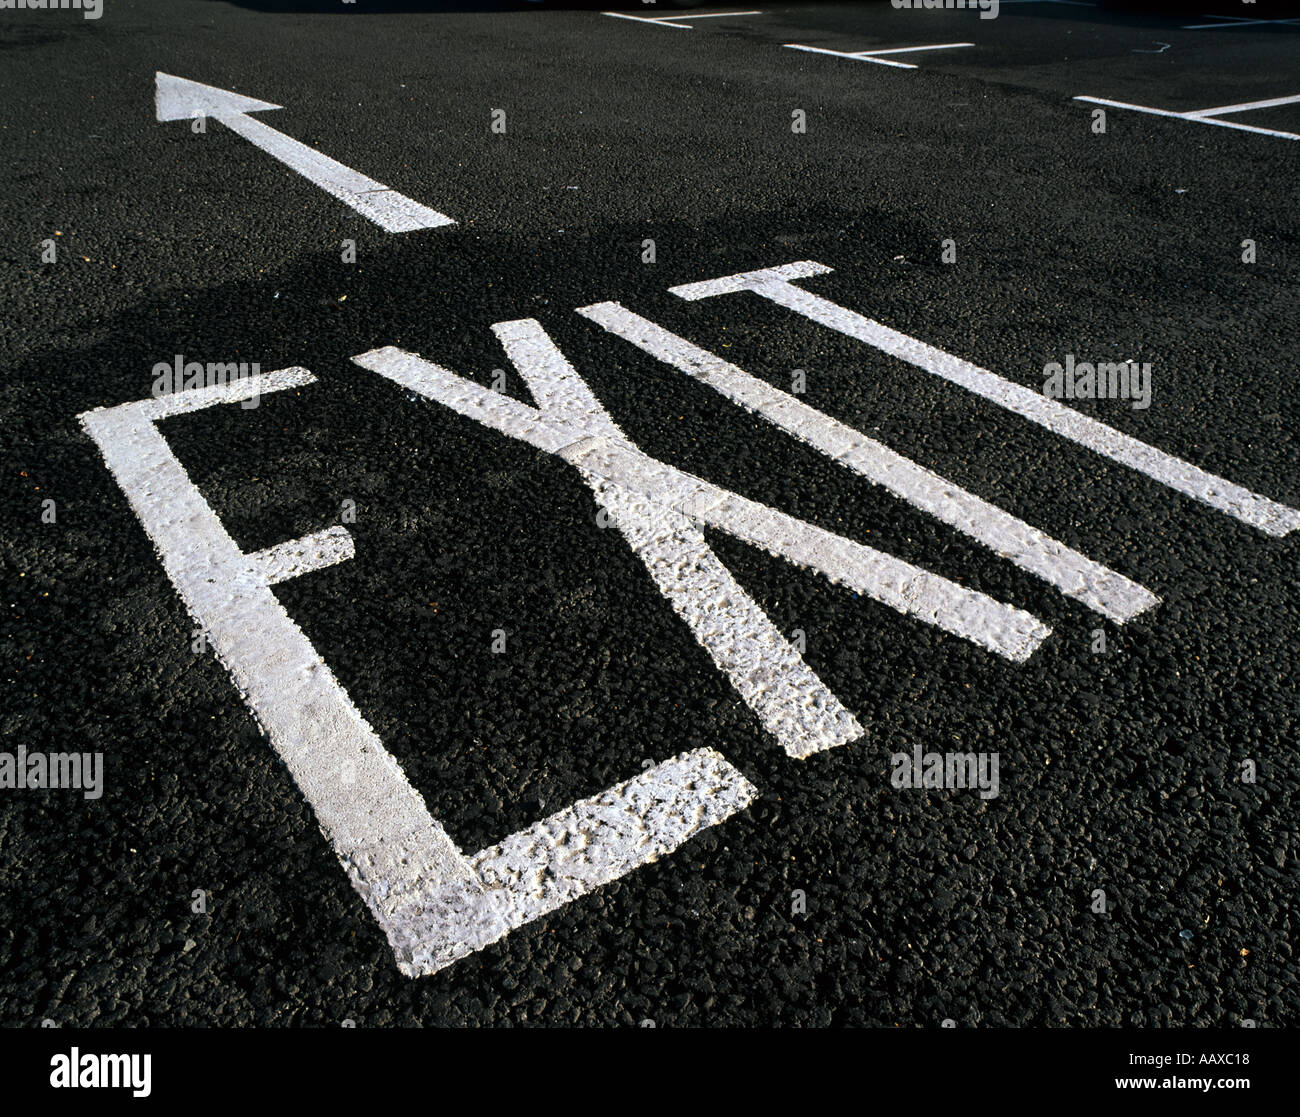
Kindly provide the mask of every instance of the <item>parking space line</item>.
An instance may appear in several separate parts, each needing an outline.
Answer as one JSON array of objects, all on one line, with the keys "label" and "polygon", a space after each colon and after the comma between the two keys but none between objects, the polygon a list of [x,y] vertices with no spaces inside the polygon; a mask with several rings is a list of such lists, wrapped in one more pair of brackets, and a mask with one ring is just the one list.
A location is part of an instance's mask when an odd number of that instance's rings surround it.
[{"label": "parking space line", "polygon": [[601,15],[676,29],[692,30],[691,26],[676,21],[725,17],[730,16],[751,16],[763,14],[758,10],[711,13],[684,13],[652,17],[636,16],[625,13],[604,11]]},{"label": "parking space line", "polygon": [[822,325],[856,339],[959,386],[1046,429],[1273,536],[1283,536],[1300,527],[1300,512],[1206,471],[1030,389],[794,285],[791,280],[831,273],[832,268],[814,261],[799,262],[672,287],[669,291],[689,301],[734,292],[752,292]]},{"label": "parking space line", "polygon": [[[1073,100],[1111,107],[1115,107],[1155,115],[1175,118],[1210,125],[1218,126],[1292,140],[1300,140],[1300,134],[1271,129],[1218,119],[1216,114],[1232,111],[1244,111],[1243,106],[1228,106],[1223,108],[1180,112],[1086,96],[1076,96]],[[1283,98],[1273,103],[1291,103],[1299,98]],[[1251,107],[1261,107],[1269,102],[1258,102]]]},{"label": "parking space line", "polygon": [[1159,598],[1142,586],[1075,551],[1019,519],[805,403],[612,302],[581,308],[578,313],[674,368],[698,380],[834,460],[973,539],[1094,610],[1121,624],[1159,603]]},{"label": "parking space line", "polygon": [[786,48],[815,53],[833,55],[859,61],[870,62],[891,67],[917,69],[916,65],[894,61],[878,56],[944,49],[974,47],[974,43],[952,43],[852,52],[846,52],[797,44],[784,44]]},{"label": "parking space line", "polygon": [[1267,100],[1243,103],[1189,112],[1186,116],[1199,118],[1273,107],[1289,104],[1300,103],[1300,95],[1286,96]]},{"label": "parking space line", "polygon": [[[1300,26],[1300,19],[1295,18],[1279,19],[1256,19],[1223,15],[1206,14],[1205,18],[1215,19],[1221,21],[1216,23],[1197,25],[1184,25],[1179,29],[1230,29],[1244,26],[1266,24],[1293,26]],[[1004,4],[1015,0],[1002,0]]]}]

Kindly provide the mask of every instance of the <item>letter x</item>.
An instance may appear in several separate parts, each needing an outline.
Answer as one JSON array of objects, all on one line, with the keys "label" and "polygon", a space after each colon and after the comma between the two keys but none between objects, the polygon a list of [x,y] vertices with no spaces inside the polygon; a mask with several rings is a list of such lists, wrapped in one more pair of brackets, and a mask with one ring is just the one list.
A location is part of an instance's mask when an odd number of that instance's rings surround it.
[{"label": "letter x", "polygon": [[353,358],[354,362],[484,425],[571,463],[644,563],[653,580],[762,722],[791,756],[802,757],[856,739],[864,731],[708,547],[700,527],[713,527],[794,563],[816,569],[833,581],[1015,661],[1025,661],[1051,631],[1033,615],[893,557],[748,499],[645,455],[618,427],[536,320],[524,319],[491,327],[538,404],[532,407],[467,380],[449,370],[400,349],[384,347]]}]

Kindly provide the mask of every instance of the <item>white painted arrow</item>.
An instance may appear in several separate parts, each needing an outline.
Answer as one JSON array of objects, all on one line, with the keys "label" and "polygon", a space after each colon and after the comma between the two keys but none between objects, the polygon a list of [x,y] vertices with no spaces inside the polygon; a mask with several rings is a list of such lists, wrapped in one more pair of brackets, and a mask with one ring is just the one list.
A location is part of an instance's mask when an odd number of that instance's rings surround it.
[{"label": "white painted arrow", "polygon": [[407,232],[453,224],[455,220],[407,197],[247,115],[253,112],[280,109],[278,105],[245,96],[157,71],[156,76],[156,120],[161,121],[212,117],[389,232]]}]

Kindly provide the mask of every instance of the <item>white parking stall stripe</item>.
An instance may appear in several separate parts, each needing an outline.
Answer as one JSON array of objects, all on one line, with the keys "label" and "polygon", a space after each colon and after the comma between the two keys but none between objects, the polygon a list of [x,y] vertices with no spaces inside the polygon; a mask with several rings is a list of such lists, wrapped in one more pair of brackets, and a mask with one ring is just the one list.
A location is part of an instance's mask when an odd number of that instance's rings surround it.
[{"label": "white parking stall stripe", "polygon": [[917,69],[917,65],[893,61],[879,56],[945,49],[973,47],[974,43],[953,43],[853,52],[847,52],[798,44],[789,43],[783,45],[787,48],[814,53],[825,54],[899,68]]},{"label": "white parking stall stripe", "polygon": [[1264,100],[1193,111],[1183,114],[1191,117],[1202,117],[1226,114],[1281,106],[1300,102],[1300,95],[1295,95]]},{"label": "white parking stall stripe", "polygon": [[713,387],[718,392],[903,499],[976,540],[1110,619],[1121,624],[1158,603],[1159,598],[1143,587],[1079,553],[870,438],[615,303],[608,302],[579,309],[579,313],[665,363]]},{"label": "white parking stall stripe", "polygon": [[1243,124],[1235,121],[1222,120],[1210,113],[1222,112],[1228,110],[1203,110],[1187,112],[1180,112],[1086,96],[1076,96],[1074,100],[1111,107],[1120,108],[1153,115],[1177,118],[1198,123],[1217,126],[1292,140],[1300,140],[1300,134]]},{"label": "white parking stall stripe", "polygon": [[1114,107],[1123,108],[1155,115],[1185,119],[1189,116],[1186,112],[1167,110],[1116,101],[1085,96],[1076,96],[1074,100]]},{"label": "white parking stall stripe", "polygon": [[605,16],[677,29],[691,30],[690,25],[679,21],[712,18],[724,18],[730,16],[747,16],[762,15],[761,11],[751,10],[749,11],[734,11],[714,13],[689,13],[685,12],[655,17],[636,16],[625,13],[607,11],[600,13]]},{"label": "white parking stall stripe", "polygon": [[674,287],[670,291],[689,301],[735,291],[750,291],[831,329],[857,339],[932,374],[960,386],[1059,435],[1273,536],[1283,536],[1300,526],[1300,511],[1259,495],[1067,407],[1041,393],[1004,378],[794,285],[788,280],[830,273],[833,269],[812,261],[801,262]]},{"label": "white parking stall stripe", "polygon": [[241,552],[154,425],[162,418],[314,383],[310,371],[292,368],[234,382],[87,412],[79,416],[156,548],[166,572],[315,813],[349,878],[387,936],[400,971],[408,976],[435,972],[528,922],[676,848],[689,837],[746,807],[757,793],[741,774],[713,749],[694,749],[573,806],[468,859],[462,855],[330,670],[269,588],[275,582],[353,556],[351,537],[335,528],[248,555]]}]

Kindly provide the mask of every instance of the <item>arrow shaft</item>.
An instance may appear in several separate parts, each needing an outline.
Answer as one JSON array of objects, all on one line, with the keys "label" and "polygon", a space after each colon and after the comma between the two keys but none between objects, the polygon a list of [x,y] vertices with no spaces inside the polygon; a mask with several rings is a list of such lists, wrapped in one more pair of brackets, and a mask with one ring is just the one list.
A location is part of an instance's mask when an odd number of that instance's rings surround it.
[{"label": "arrow shaft", "polygon": [[419,203],[249,116],[233,115],[217,117],[221,123],[389,232],[405,232],[454,224],[453,219]]}]

